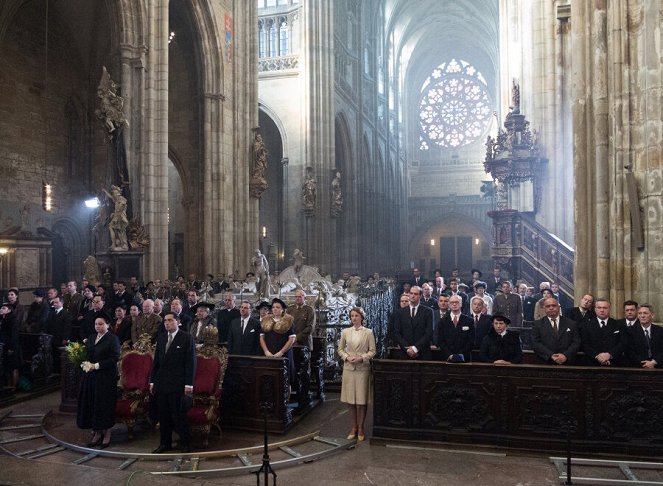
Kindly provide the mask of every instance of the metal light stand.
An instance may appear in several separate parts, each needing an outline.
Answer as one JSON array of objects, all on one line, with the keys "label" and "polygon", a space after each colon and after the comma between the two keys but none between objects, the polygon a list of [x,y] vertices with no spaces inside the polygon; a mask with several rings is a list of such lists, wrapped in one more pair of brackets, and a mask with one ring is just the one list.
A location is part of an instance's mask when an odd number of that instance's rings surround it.
[{"label": "metal light stand", "polygon": [[261,474],[264,474],[264,486],[269,486],[269,475],[271,474],[273,478],[272,486],[276,486],[276,481],[277,475],[271,466],[268,450],[267,416],[267,414],[273,410],[274,406],[273,402],[265,401],[260,403],[259,406],[263,413],[264,421],[264,448],[262,465],[260,469],[255,472],[257,483],[256,481],[257,486],[260,486],[260,480]]},{"label": "metal light stand", "polygon": [[566,480],[564,484],[566,486],[572,486],[573,484],[572,480],[571,457],[571,436],[575,429],[575,424],[573,420],[569,418],[563,428],[566,432],[567,457],[566,460]]}]

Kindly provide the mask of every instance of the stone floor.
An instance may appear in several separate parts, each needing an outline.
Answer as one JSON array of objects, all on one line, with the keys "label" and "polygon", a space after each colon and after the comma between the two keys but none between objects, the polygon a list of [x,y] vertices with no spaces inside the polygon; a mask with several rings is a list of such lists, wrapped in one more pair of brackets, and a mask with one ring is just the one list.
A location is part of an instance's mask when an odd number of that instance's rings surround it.
[{"label": "stone floor", "polygon": [[[417,446],[373,445],[367,440],[353,449],[343,451],[315,462],[277,470],[278,484],[297,485],[450,485],[485,485],[489,486],[514,485],[549,485],[560,484],[556,479],[556,474],[546,455],[523,455],[495,449],[459,448],[437,448]],[[78,457],[66,452],[31,460],[0,456],[0,485],[90,484],[101,483],[108,485],[132,484],[149,485],[156,484],[255,485],[255,475],[247,475],[206,479],[174,478],[147,474],[142,470],[140,461],[125,471],[110,468],[72,465],[70,461]],[[317,430],[324,436],[340,438],[345,436],[349,430],[347,413],[337,394],[330,394],[327,401],[306,417],[284,436],[270,437],[271,441],[299,436]],[[0,410],[0,418],[10,409],[17,413],[55,411],[46,428],[53,436],[69,442],[83,444],[88,438],[88,432],[77,429],[73,415],[58,413],[59,393],[53,393]],[[158,443],[158,431],[145,428],[137,430],[135,439],[129,442],[124,425],[118,424],[113,430],[113,442],[108,451],[150,452]],[[262,434],[225,430],[222,438],[213,434],[207,450],[228,449],[262,444]],[[370,414],[367,431],[370,437]],[[205,450],[199,445],[194,450]]]}]

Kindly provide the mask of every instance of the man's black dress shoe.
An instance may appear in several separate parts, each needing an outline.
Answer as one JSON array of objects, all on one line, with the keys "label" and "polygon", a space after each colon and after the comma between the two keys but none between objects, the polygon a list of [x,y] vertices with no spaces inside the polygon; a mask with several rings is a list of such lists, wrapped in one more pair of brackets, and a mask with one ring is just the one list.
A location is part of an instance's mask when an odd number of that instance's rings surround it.
[{"label": "man's black dress shoe", "polygon": [[167,446],[162,444],[155,449],[153,451],[154,454],[158,454],[170,451],[172,448],[171,446]]},{"label": "man's black dress shoe", "polygon": [[179,450],[183,453],[191,453],[191,449],[190,445],[186,444],[184,444],[179,446]]}]

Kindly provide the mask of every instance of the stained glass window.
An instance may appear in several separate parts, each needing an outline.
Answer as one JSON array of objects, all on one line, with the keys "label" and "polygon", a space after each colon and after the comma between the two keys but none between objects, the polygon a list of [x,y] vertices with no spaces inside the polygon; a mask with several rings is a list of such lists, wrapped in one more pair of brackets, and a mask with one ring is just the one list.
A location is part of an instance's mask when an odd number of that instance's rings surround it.
[{"label": "stained glass window", "polygon": [[419,109],[420,126],[422,130],[420,150],[428,150],[432,144],[445,148],[458,148],[469,144],[480,138],[488,128],[492,111],[488,94],[486,89],[487,85],[483,75],[467,61],[453,59],[436,67],[423,85]]}]

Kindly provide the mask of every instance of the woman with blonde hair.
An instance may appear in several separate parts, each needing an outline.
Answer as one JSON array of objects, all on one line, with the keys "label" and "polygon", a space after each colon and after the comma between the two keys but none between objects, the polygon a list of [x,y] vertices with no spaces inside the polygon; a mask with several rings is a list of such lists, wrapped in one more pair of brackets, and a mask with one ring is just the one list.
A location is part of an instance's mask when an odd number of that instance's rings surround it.
[{"label": "woman with blonde hair", "polygon": [[343,362],[343,373],[342,378],[341,401],[349,405],[352,427],[348,440],[356,437],[360,442],[365,439],[364,425],[370,389],[370,360],[376,353],[375,339],[372,331],[363,325],[366,317],[363,309],[359,307],[353,307],[350,312],[350,318],[352,326],[343,330],[340,339],[338,353]]}]

